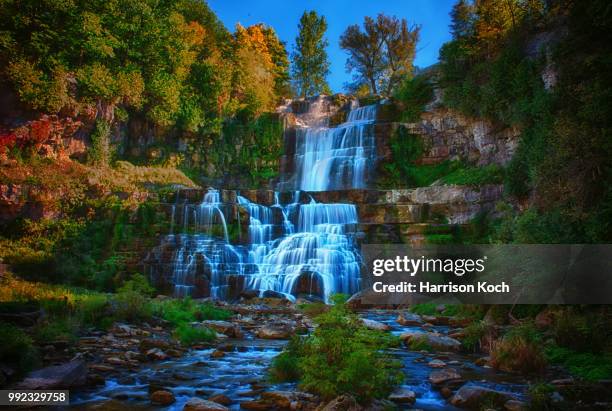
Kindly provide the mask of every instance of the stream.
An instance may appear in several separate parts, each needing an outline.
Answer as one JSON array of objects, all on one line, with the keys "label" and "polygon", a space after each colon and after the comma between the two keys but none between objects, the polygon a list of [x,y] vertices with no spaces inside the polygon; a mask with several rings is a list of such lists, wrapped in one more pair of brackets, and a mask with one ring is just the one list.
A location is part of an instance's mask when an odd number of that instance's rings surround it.
[{"label": "stream", "polygon": [[[272,360],[282,349],[287,341],[257,339],[248,332],[243,340],[230,339],[223,342],[222,346],[229,347],[223,357],[214,359],[211,355],[216,348],[190,350],[181,358],[147,364],[139,370],[120,377],[109,377],[103,386],[72,394],[71,405],[74,409],[105,409],[181,410],[189,399],[195,397],[206,399],[222,393],[233,402],[228,408],[239,411],[241,402],[257,399],[262,391],[297,391],[296,384],[270,384],[267,380],[267,370]],[[390,350],[391,354],[403,363],[403,371],[406,377],[402,387],[414,391],[416,395],[416,402],[411,405],[400,405],[400,409],[445,410],[455,410],[430,383],[427,376],[434,370],[427,363],[435,358],[441,360],[461,374],[462,380],[457,386],[467,383],[473,383],[500,391],[511,393],[519,400],[525,400],[526,383],[521,377],[496,371],[490,368],[475,365],[476,355],[445,353],[431,353],[412,351],[403,346]],[[391,327],[391,333],[398,335],[405,332],[424,332],[423,328],[416,326],[403,326],[396,323],[397,312],[370,310],[361,313],[362,317],[387,324]],[[162,389],[171,390],[177,401],[166,407],[150,405],[149,391]],[[449,333],[449,326],[433,326],[427,330],[445,334]]]}]

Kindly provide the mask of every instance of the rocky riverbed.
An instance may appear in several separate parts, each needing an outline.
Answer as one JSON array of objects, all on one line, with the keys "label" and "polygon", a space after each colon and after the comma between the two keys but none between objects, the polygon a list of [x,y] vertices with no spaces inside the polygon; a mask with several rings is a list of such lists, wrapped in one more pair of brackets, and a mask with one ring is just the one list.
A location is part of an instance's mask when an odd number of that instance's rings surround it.
[{"label": "rocky riverbed", "polygon": [[[235,315],[228,321],[205,321],[200,324],[215,330],[218,336],[213,343],[185,348],[173,339],[165,324],[115,324],[107,333],[93,333],[80,338],[72,362],[31,375],[19,385],[24,388],[34,388],[71,385],[71,408],[82,410],[179,410],[190,411],[223,410],[362,410],[351,397],[340,397],[327,404],[312,394],[301,392],[295,384],[271,384],[266,375],[272,360],[282,349],[292,335],[309,333],[313,328],[312,320],[293,306],[285,303],[227,306]],[[454,410],[461,408],[480,409],[485,405],[494,409],[521,410],[527,407],[529,381],[520,376],[497,371],[489,366],[487,356],[465,353],[460,341],[465,323],[456,319],[442,316],[422,316],[398,310],[369,310],[359,312],[367,327],[382,330],[399,336],[404,343],[390,352],[401,362],[406,381],[387,399],[376,402],[366,409],[375,410],[391,409]],[[541,378],[560,389],[573,383],[562,370],[552,368]],[[427,342],[428,350],[414,350],[414,340]],[[563,395],[555,393],[561,402]]]}]

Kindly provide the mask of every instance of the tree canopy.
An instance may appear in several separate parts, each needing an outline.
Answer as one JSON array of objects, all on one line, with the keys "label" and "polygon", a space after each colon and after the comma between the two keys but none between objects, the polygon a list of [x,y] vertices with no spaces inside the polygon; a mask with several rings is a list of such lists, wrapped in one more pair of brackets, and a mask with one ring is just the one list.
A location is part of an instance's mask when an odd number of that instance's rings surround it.
[{"label": "tree canopy", "polygon": [[296,39],[295,47],[292,56],[293,63],[292,70],[293,80],[297,93],[303,97],[329,91],[329,87],[327,83],[326,78],[329,73],[329,63],[326,48],[328,43],[324,36],[327,29],[327,23],[324,16],[320,16],[314,11],[305,12],[304,12],[300,19],[299,26],[299,33]]},{"label": "tree canopy", "polygon": [[376,19],[366,16],[363,25],[363,29],[358,25],[352,25],[347,28],[340,38],[340,46],[350,54],[346,64],[348,72],[356,71],[355,79],[357,84],[369,84],[371,93],[376,94],[382,91],[389,96],[404,77],[412,73],[413,65],[420,28],[416,26],[409,26],[405,19],[400,20],[396,17],[379,14]]}]

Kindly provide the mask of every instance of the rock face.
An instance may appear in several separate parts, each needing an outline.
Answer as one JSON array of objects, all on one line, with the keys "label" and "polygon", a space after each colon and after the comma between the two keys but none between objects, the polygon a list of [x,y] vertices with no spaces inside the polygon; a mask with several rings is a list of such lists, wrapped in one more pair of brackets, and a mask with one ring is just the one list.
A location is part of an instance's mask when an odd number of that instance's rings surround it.
[{"label": "rock face", "polygon": [[512,395],[504,392],[498,391],[484,387],[473,385],[464,385],[458,390],[450,400],[452,405],[463,408],[479,409],[484,401],[487,400],[487,407],[492,402],[500,406],[507,402],[507,401],[515,399]]},{"label": "rock face", "polygon": [[68,389],[81,386],[86,383],[88,370],[84,361],[80,360],[76,360],[65,364],[44,368],[30,373],[22,382],[17,385],[19,389],[37,390],[54,389]]},{"label": "rock face", "polygon": [[416,135],[422,140],[425,151],[420,161],[421,164],[436,164],[446,160],[465,160],[482,165],[494,163],[503,165],[509,161],[516,150],[520,134],[520,130],[516,128],[506,128],[500,129],[486,120],[470,118],[449,109],[438,107],[422,114],[420,120],[406,125],[409,133]]}]

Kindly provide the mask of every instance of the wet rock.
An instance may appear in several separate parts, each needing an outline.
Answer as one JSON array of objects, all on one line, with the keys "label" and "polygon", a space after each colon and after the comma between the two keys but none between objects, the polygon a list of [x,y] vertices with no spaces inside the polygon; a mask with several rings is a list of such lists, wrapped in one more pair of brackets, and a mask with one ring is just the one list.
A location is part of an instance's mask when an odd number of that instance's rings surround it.
[{"label": "wet rock", "polygon": [[168,355],[163,352],[160,348],[152,348],[147,351],[146,352],[146,357],[151,360],[162,361],[168,359]]},{"label": "wet rock", "polygon": [[435,325],[441,325],[446,326],[444,325],[449,325],[450,321],[450,317],[439,316],[435,316],[426,315],[422,316],[423,321]]},{"label": "wet rock", "polygon": [[152,403],[163,405],[169,405],[175,402],[176,400],[174,395],[172,392],[165,390],[159,390],[154,392],[150,395],[150,399]]},{"label": "wet rock", "polygon": [[232,400],[228,397],[227,396],[222,394],[218,394],[218,395],[211,396],[208,400],[219,404],[227,406],[231,404],[232,404]]},{"label": "wet rock", "polygon": [[407,389],[401,388],[394,391],[388,398],[392,402],[403,404],[410,404],[414,403],[416,399],[416,395],[414,391],[413,391]]},{"label": "wet rock", "polygon": [[289,339],[291,335],[291,331],[287,327],[273,326],[267,325],[257,330],[257,337],[264,339]]},{"label": "wet rock", "polygon": [[229,411],[229,409],[223,405],[215,402],[205,400],[198,398],[191,398],[185,405],[183,408],[183,411]]},{"label": "wet rock", "polygon": [[263,400],[254,400],[252,401],[245,401],[240,403],[240,408],[243,409],[253,411],[264,411],[273,410],[275,407],[267,401]]},{"label": "wet rock", "polygon": [[401,312],[398,316],[396,320],[396,322],[400,324],[400,325],[409,326],[419,326],[423,324],[423,320],[422,320],[420,315],[408,312]]},{"label": "wet rock", "polygon": [[347,395],[341,395],[325,405],[321,407],[317,408],[317,411],[361,411],[364,409],[357,402],[353,396]]},{"label": "wet rock", "polygon": [[526,411],[528,408],[526,403],[521,401],[515,400],[509,400],[504,403],[504,409],[508,411]]},{"label": "wet rock", "polygon": [[47,367],[30,373],[22,382],[17,385],[18,389],[34,390],[57,389],[67,389],[86,385],[88,369],[84,361],[80,360],[75,360],[61,365]]},{"label": "wet rock", "polygon": [[453,392],[451,388],[447,387],[443,387],[440,389],[440,393],[442,397],[446,399],[452,396],[453,394]]},{"label": "wet rock", "polygon": [[365,327],[371,330],[382,331],[387,331],[392,330],[390,326],[381,322],[369,319],[362,319],[362,322]]},{"label": "wet rock", "polygon": [[110,364],[118,366],[122,366],[126,365],[126,361],[121,359],[117,357],[110,357],[104,360]]},{"label": "wet rock", "polygon": [[511,400],[515,399],[511,394],[475,385],[464,385],[456,392],[450,400],[452,405],[463,408],[480,409],[485,401],[487,405],[496,404],[494,405],[501,406]]},{"label": "wet rock", "polygon": [[407,346],[414,342],[422,342],[434,350],[443,351],[459,351],[461,348],[461,344],[459,341],[449,337],[438,334],[430,333],[408,332],[400,335],[400,339],[404,341]]},{"label": "wet rock", "polygon": [[211,357],[216,359],[224,357],[226,355],[224,351],[218,350],[216,350],[211,353]]},{"label": "wet rock", "polygon": [[243,338],[243,333],[239,326],[231,322],[225,321],[219,321],[210,320],[206,321],[202,321],[200,324],[217,332],[225,335],[231,338]]},{"label": "wet rock", "polygon": [[456,371],[452,369],[445,369],[443,370],[433,371],[429,376],[429,380],[432,384],[437,385],[453,380],[461,379],[461,375]]},{"label": "wet rock", "polygon": [[106,379],[102,376],[98,374],[89,374],[87,378],[87,385],[92,386],[103,385],[106,381]]},{"label": "wet rock", "polygon": [[98,364],[93,364],[88,367],[92,370],[100,372],[110,372],[115,370],[115,367],[109,366],[110,365]]},{"label": "wet rock", "polygon": [[428,363],[428,366],[432,368],[444,368],[446,365],[447,364],[443,361],[436,359],[434,359]]},{"label": "wet rock", "polygon": [[346,305],[349,309],[354,310],[356,310],[364,307],[362,300],[363,297],[362,292],[359,292],[354,294],[347,300]]},{"label": "wet rock", "polygon": [[479,366],[483,366],[488,365],[490,361],[490,357],[486,356],[487,357],[482,357],[475,360],[474,363],[475,365]]},{"label": "wet rock", "polygon": [[161,339],[151,338],[145,338],[140,341],[139,347],[140,351],[144,353],[150,350],[150,349],[157,348],[161,350],[166,350],[172,347],[169,342],[165,340]]}]

